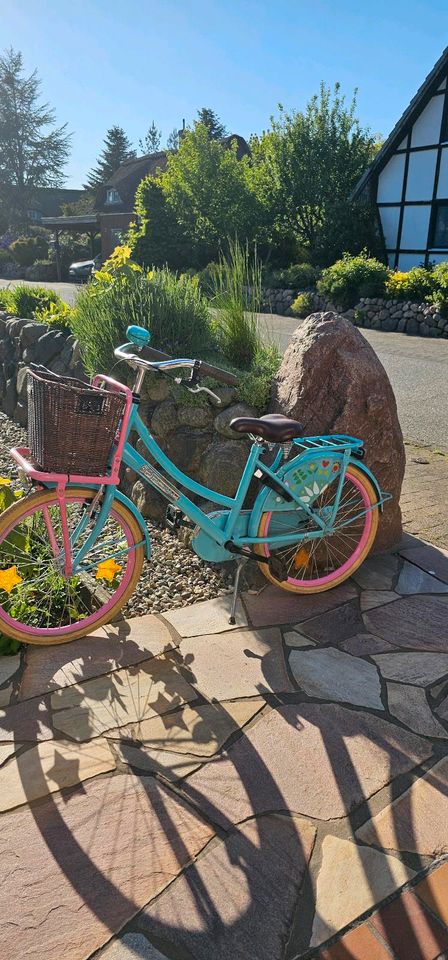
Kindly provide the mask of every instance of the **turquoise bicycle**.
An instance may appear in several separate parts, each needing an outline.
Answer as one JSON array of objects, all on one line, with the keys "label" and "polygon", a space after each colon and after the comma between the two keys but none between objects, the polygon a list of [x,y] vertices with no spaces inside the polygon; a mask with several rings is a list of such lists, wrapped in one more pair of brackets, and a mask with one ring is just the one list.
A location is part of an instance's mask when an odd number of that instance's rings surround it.
[{"label": "turquoise bicycle", "polygon": [[[34,462],[27,447],[10,451],[33,487],[31,493],[11,506],[0,518],[0,631],[23,642],[47,645],[74,640],[113,620],[134,591],[145,557],[150,559],[151,549],[147,526],[136,505],[119,490],[119,469],[124,463],[168,500],[167,522],[174,530],[184,523],[192,527],[192,548],[204,561],[220,563],[234,559],[237,563],[231,619],[233,623],[242,567],[253,558],[267,579],[280,588],[302,595],[327,590],[347,579],[369,554],[377,532],[379,512],[388,495],[381,492],[375,478],[363,462],[363,441],[346,435],[303,437],[300,423],[279,415],[235,419],[231,424],[236,433],[249,435],[253,442],[235,497],[227,497],[200,484],[179,470],[164,453],[139,417],[140,392],[147,370],[171,376],[195,393],[206,391],[219,404],[219,397],[199,382],[205,376],[227,384],[238,382],[227,372],[193,359],[172,359],[149,348],[150,332],[136,326],[127,328],[128,342],[115,350],[116,359],[125,360],[136,372],[132,389],[106,376],[95,376],[89,389],[96,394],[85,409],[92,412],[96,396],[119,395],[123,408],[110,451],[107,470],[95,477],[81,463],[67,472],[48,470]],[[187,493],[217,505],[213,512],[205,512]],[[136,434],[152,459],[146,459],[129,441]],[[255,479],[259,491],[252,506],[246,506],[249,488]]]}]

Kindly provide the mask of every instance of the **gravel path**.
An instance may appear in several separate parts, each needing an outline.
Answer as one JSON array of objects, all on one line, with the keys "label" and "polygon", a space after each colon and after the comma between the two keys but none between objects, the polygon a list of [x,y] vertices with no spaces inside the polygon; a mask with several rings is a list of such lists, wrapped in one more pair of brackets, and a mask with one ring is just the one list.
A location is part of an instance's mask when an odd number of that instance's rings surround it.
[{"label": "gravel path", "polygon": [[[128,617],[137,616],[152,612],[162,612],[173,607],[181,607],[198,601],[216,597],[227,591],[231,585],[231,578],[227,572],[207,565],[194,554],[169,531],[148,521],[148,525],[153,551],[151,562],[145,561],[140,581],[132,598],[123,609],[123,616]],[[0,476],[12,476],[17,478],[18,472],[9,454],[10,446],[27,445],[26,431],[16,425],[0,412]],[[16,485],[20,486],[18,479]]]}]

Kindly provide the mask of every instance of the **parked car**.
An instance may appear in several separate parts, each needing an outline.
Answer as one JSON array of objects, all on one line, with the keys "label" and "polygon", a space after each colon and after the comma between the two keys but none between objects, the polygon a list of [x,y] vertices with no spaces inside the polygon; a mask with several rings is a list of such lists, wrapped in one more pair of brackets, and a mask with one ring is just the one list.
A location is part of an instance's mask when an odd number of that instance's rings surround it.
[{"label": "parked car", "polygon": [[69,268],[69,278],[75,280],[85,280],[89,279],[94,271],[100,268],[101,264],[101,255],[97,255],[95,258],[84,261],[72,263]]}]

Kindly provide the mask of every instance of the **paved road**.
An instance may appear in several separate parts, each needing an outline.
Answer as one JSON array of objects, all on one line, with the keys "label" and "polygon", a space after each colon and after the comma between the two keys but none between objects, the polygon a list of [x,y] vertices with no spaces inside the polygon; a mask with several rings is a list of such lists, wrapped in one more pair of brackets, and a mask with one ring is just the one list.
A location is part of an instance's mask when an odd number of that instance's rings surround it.
[{"label": "paved road", "polygon": [[[448,450],[448,340],[434,340],[372,330],[361,330],[363,334],[375,350],[386,370],[390,379],[396,396],[400,420],[405,438],[416,442]],[[297,325],[294,319],[274,315],[266,318],[267,333],[278,345],[284,351]]]},{"label": "paved road", "polygon": [[12,288],[20,284],[24,284],[28,286],[34,286],[39,285],[53,289],[60,295],[63,300],[71,306],[74,304],[77,295],[78,287],[73,283],[63,282],[59,283],[57,282],[49,284],[47,283],[37,284],[33,281],[19,280],[13,281],[2,279],[0,279],[0,289],[9,287]]},{"label": "paved road", "polygon": [[[399,415],[405,438],[415,442],[448,450],[448,340],[434,340],[412,337],[402,334],[367,331],[362,331],[375,350],[389,375],[397,400]],[[277,343],[283,352],[298,324],[297,320],[276,315],[260,315],[260,322],[266,330],[267,337]],[[75,302],[78,287],[69,283],[55,283],[51,285],[70,306]],[[0,287],[14,286],[17,281],[0,280]]]}]

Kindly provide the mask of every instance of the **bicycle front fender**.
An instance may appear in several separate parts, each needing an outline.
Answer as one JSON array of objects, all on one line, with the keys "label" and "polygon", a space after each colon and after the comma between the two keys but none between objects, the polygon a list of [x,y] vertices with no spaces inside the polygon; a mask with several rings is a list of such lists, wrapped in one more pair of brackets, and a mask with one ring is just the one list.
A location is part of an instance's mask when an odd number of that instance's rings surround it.
[{"label": "bicycle front fender", "polygon": [[[142,534],[142,539],[144,540],[146,557],[149,560],[151,556],[151,543],[149,533],[144,519],[140,512],[132,500],[131,500],[116,488],[114,497],[132,513],[137,522]],[[83,483],[82,486],[97,490],[100,488],[95,484]],[[68,487],[73,486],[79,487],[81,485],[79,484],[68,484]]]}]

